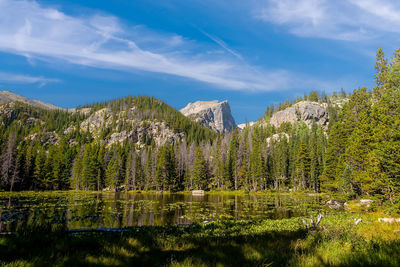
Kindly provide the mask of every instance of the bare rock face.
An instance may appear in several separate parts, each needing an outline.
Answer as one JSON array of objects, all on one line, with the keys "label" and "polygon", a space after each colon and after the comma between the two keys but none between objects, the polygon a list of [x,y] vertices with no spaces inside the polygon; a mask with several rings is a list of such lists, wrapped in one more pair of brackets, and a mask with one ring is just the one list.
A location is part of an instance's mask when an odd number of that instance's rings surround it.
[{"label": "bare rock face", "polygon": [[182,114],[199,123],[217,132],[221,133],[225,133],[230,132],[237,127],[233,117],[232,116],[230,107],[228,101],[219,102],[216,100],[212,101],[198,101],[193,103],[189,103],[187,106],[180,110]]},{"label": "bare rock face", "polygon": [[[164,122],[153,120],[149,120],[143,121],[136,116],[136,108],[134,107],[127,110],[118,112],[114,114],[109,108],[103,108],[93,113],[85,120],[80,125],[81,131],[89,131],[95,139],[98,137],[102,129],[110,129],[111,134],[101,142],[109,146],[116,143],[121,143],[128,141],[142,145],[152,140],[158,146],[168,143],[174,143],[180,141],[185,137],[183,133],[176,133]],[[121,124],[125,125],[129,125],[131,130],[119,130],[118,127],[113,127],[113,124],[117,125]],[[70,127],[66,129],[64,133],[68,133],[74,130],[74,127]]]},{"label": "bare rock face", "polygon": [[9,91],[0,91],[0,105],[12,102],[21,102],[30,105],[45,109],[51,110],[58,109],[62,109],[62,108],[55,106],[51,104],[47,103],[37,100],[30,99],[20,95],[13,93]]},{"label": "bare rock face", "polygon": [[291,107],[285,109],[274,114],[273,115],[270,120],[270,124],[278,128],[282,123],[288,122],[293,123],[299,121],[304,121],[307,125],[311,125],[313,121],[322,126],[327,126],[329,119],[327,110],[319,104],[315,102],[307,101],[302,101],[295,104]]},{"label": "bare rock face", "polygon": [[53,131],[49,132],[46,131],[41,133],[36,133],[29,135],[26,138],[25,136],[25,140],[38,141],[40,141],[41,144],[49,145],[53,145],[58,143],[60,138],[58,134],[57,133]]},{"label": "bare rock face", "polygon": [[256,122],[252,121],[251,122],[245,123],[244,123],[237,125],[238,128],[242,130],[247,127],[250,127],[256,124]]},{"label": "bare rock face", "polygon": [[266,139],[267,144],[270,145],[272,142],[281,141],[285,139],[288,141],[290,137],[287,133],[277,133],[279,134],[275,134],[270,137]]}]

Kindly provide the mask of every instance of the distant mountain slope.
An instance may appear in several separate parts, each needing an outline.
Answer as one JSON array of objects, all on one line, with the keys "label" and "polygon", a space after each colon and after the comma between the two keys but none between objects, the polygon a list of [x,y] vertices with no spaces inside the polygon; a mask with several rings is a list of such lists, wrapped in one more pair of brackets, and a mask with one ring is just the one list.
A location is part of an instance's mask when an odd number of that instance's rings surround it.
[{"label": "distant mountain slope", "polygon": [[228,101],[219,102],[216,100],[212,101],[198,101],[193,103],[189,103],[187,106],[180,110],[181,113],[193,120],[219,133],[225,133],[230,132],[237,127],[234,119],[232,116],[230,107]]},{"label": "distant mountain slope", "polygon": [[[25,134],[22,138],[39,141],[45,144],[55,144],[64,139],[71,144],[80,144],[82,135],[89,140],[96,140],[105,145],[110,146],[117,143],[131,142],[139,146],[152,145],[158,146],[180,142],[184,140],[191,143],[215,137],[216,133],[186,117],[177,110],[171,107],[162,101],[152,97],[143,96],[133,97],[127,97],[106,102],[76,108],[72,110],[61,109],[49,104],[17,95],[4,90],[1,95],[0,110],[0,125],[9,128],[16,128]],[[22,104],[28,104],[27,108]]]},{"label": "distant mountain slope", "polygon": [[30,99],[20,95],[14,93],[9,91],[0,91],[0,104],[3,104],[11,102],[20,102],[31,105],[37,107],[49,110],[62,109],[62,108],[56,106],[48,103],[42,102],[44,101]]},{"label": "distant mountain slope", "polygon": [[174,143],[185,139],[189,142],[198,142],[202,140],[210,138],[216,135],[214,132],[187,118],[177,110],[168,105],[162,101],[153,97],[143,96],[134,97],[131,96],[102,103],[92,105],[81,108],[77,108],[74,112],[83,113],[89,116],[80,125],[80,129],[89,131],[94,138],[102,137],[104,142],[110,144],[127,140],[132,140],[135,142],[143,144],[149,144],[154,141],[156,145],[162,145],[166,143]]}]

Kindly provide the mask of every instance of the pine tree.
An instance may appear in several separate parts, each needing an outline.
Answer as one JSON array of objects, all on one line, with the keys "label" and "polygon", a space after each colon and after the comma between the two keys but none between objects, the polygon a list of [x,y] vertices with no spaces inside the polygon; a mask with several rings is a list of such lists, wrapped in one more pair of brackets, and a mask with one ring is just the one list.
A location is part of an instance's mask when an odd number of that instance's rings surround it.
[{"label": "pine tree", "polygon": [[55,189],[56,181],[53,174],[53,161],[55,153],[54,151],[54,147],[50,147],[49,151],[48,149],[48,154],[45,160],[43,168],[43,171],[41,183],[41,188],[45,189],[46,190],[50,190]]},{"label": "pine tree", "polygon": [[112,157],[111,159],[108,163],[105,174],[105,186],[108,188],[112,189],[116,189],[122,182],[124,177],[123,172],[121,155],[119,153],[115,152],[114,152]]},{"label": "pine tree", "polygon": [[85,147],[82,160],[82,182],[85,188],[89,190],[97,190],[101,189],[97,187],[99,187],[98,176],[100,176],[100,165],[98,161],[98,157],[97,156],[99,148],[97,144],[92,144],[94,145],[87,144],[89,145],[85,145]]},{"label": "pine tree", "polygon": [[223,183],[224,176],[224,170],[225,168],[221,153],[222,147],[221,140],[222,139],[218,138],[213,157],[214,158],[213,167],[213,180],[212,184],[218,189],[222,189],[224,182]]},{"label": "pine tree", "polygon": [[157,159],[155,177],[155,181],[157,189],[165,191],[167,190],[176,191],[181,185],[177,184],[176,181],[175,156],[174,158],[173,148],[169,145],[165,145],[158,151]]},{"label": "pine tree", "polygon": [[377,52],[376,55],[376,61],[375,68],[376,72],[375,77],[376,86],[374,89],[374,95],[376,99],[378,99],[382,96],[384,89],[385,84],[387,83],[389,67],[388,65],[388,61],[385,57],[385,55],[381,47],[379,47]]},{"label": "pine tree", "polygon": [[84,152],[84,148],[82,147],[83,148],[78,147],[77,150],[77,155],[74,160],[72,168],[72,173],[71,188],[77,190],[82,189],[82,167],[83,169],[82,163],[83,165],[82,157]]},{"label": "pine tree", "polygon": [[193,189],[206,189],[208,184],[206,168],[206,164],[203,155],[203,153],[200,147],[197,147],[195,151],[194,156],[193,168],[191,172],[193,184]]},{"label": "pine tree", "polygon": [[279,190],[287,183],[288,175],[289,148],[288,145],[287,138],[284,136],[277,141],[274,146],[274,152],[272,157],[273,165],[272,172],[273,170],[274,184],[274,188],[278,190]]},{"label": "pine tree", "polygon": [[33,173],[35,188],[42,189],[43,189],[42,185],[45,178],[45,169],[44,167],[46,159],[46,156],[44,148],[41,148],[37,156],[36,157],[35,162],[34,173]]},{"label": "pine tree", "polygon": [[293,181],[293,185],[296,190],[298,189],[303,190],[307,189],[309,185],[310,171],[310,161],[311,161],[308,149],[307,144],[303,142],[301,142],[299,148],[295,165],[294,177]]}]

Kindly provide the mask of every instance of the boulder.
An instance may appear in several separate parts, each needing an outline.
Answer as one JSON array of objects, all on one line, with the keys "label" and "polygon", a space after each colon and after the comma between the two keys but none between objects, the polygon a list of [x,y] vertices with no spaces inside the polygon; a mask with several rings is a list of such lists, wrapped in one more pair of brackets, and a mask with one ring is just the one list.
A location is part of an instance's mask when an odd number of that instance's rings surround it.
[{"label": "boulder", "polygon": [[345,202],[341,201],[334,200],[330,200],[326,202],[325,203],[329,208],[337,210],[343,210],[345,206]]},{"label": "boulder", "polygon": [[375,200],[365,199],[360,199],[360,204],[363,206],[370,207],[371,203],[375,202],[373,201]]},{"label": "boulder", "polygon": [[379,218],[378,221],[380,222],[389,223],[393,223],[400,222],[400,218]]},{"label": "boulder", "polygon": [[192,195],[201,196],[202,196],[206,193],[205,192],[204,190],[193,190],[192,193]]}]

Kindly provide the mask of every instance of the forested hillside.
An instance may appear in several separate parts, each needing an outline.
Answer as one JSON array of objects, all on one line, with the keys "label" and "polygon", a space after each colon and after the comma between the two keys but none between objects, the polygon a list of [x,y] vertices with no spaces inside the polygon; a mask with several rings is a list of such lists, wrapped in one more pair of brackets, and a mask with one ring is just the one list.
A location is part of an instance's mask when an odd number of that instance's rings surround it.
[{"label": "forested hillside", "polygon": [[[328,95],[313,92],[292,102],[288,101],[276,107],[268,107],[263,117],[253,126],[222,135],[214,132],[190,120],[161,101],[150,97],[130,97],[78,108],[73,112],[46,110],[18,103],[11,103],[0,106],[1,186],[2,190],[45,190],[64,189],[97,190],[123,188],[130,190],[169,190],[173,191],[199,189],[243,190],[247,191],[270,190],[301,190],[338,192],[349,196],[364,195],[378,195],[396,202],[395,196],[399,189],[400,173],[400,50],[396,50],[389,62],[380,48],[377,53],[376,74],[376,87],[370,91],[365,88],[356,89],[352,94],[341,93]],[[285,121],[285,113],[295,118]],[[310,106],[317,115],[309,116]]]}]

